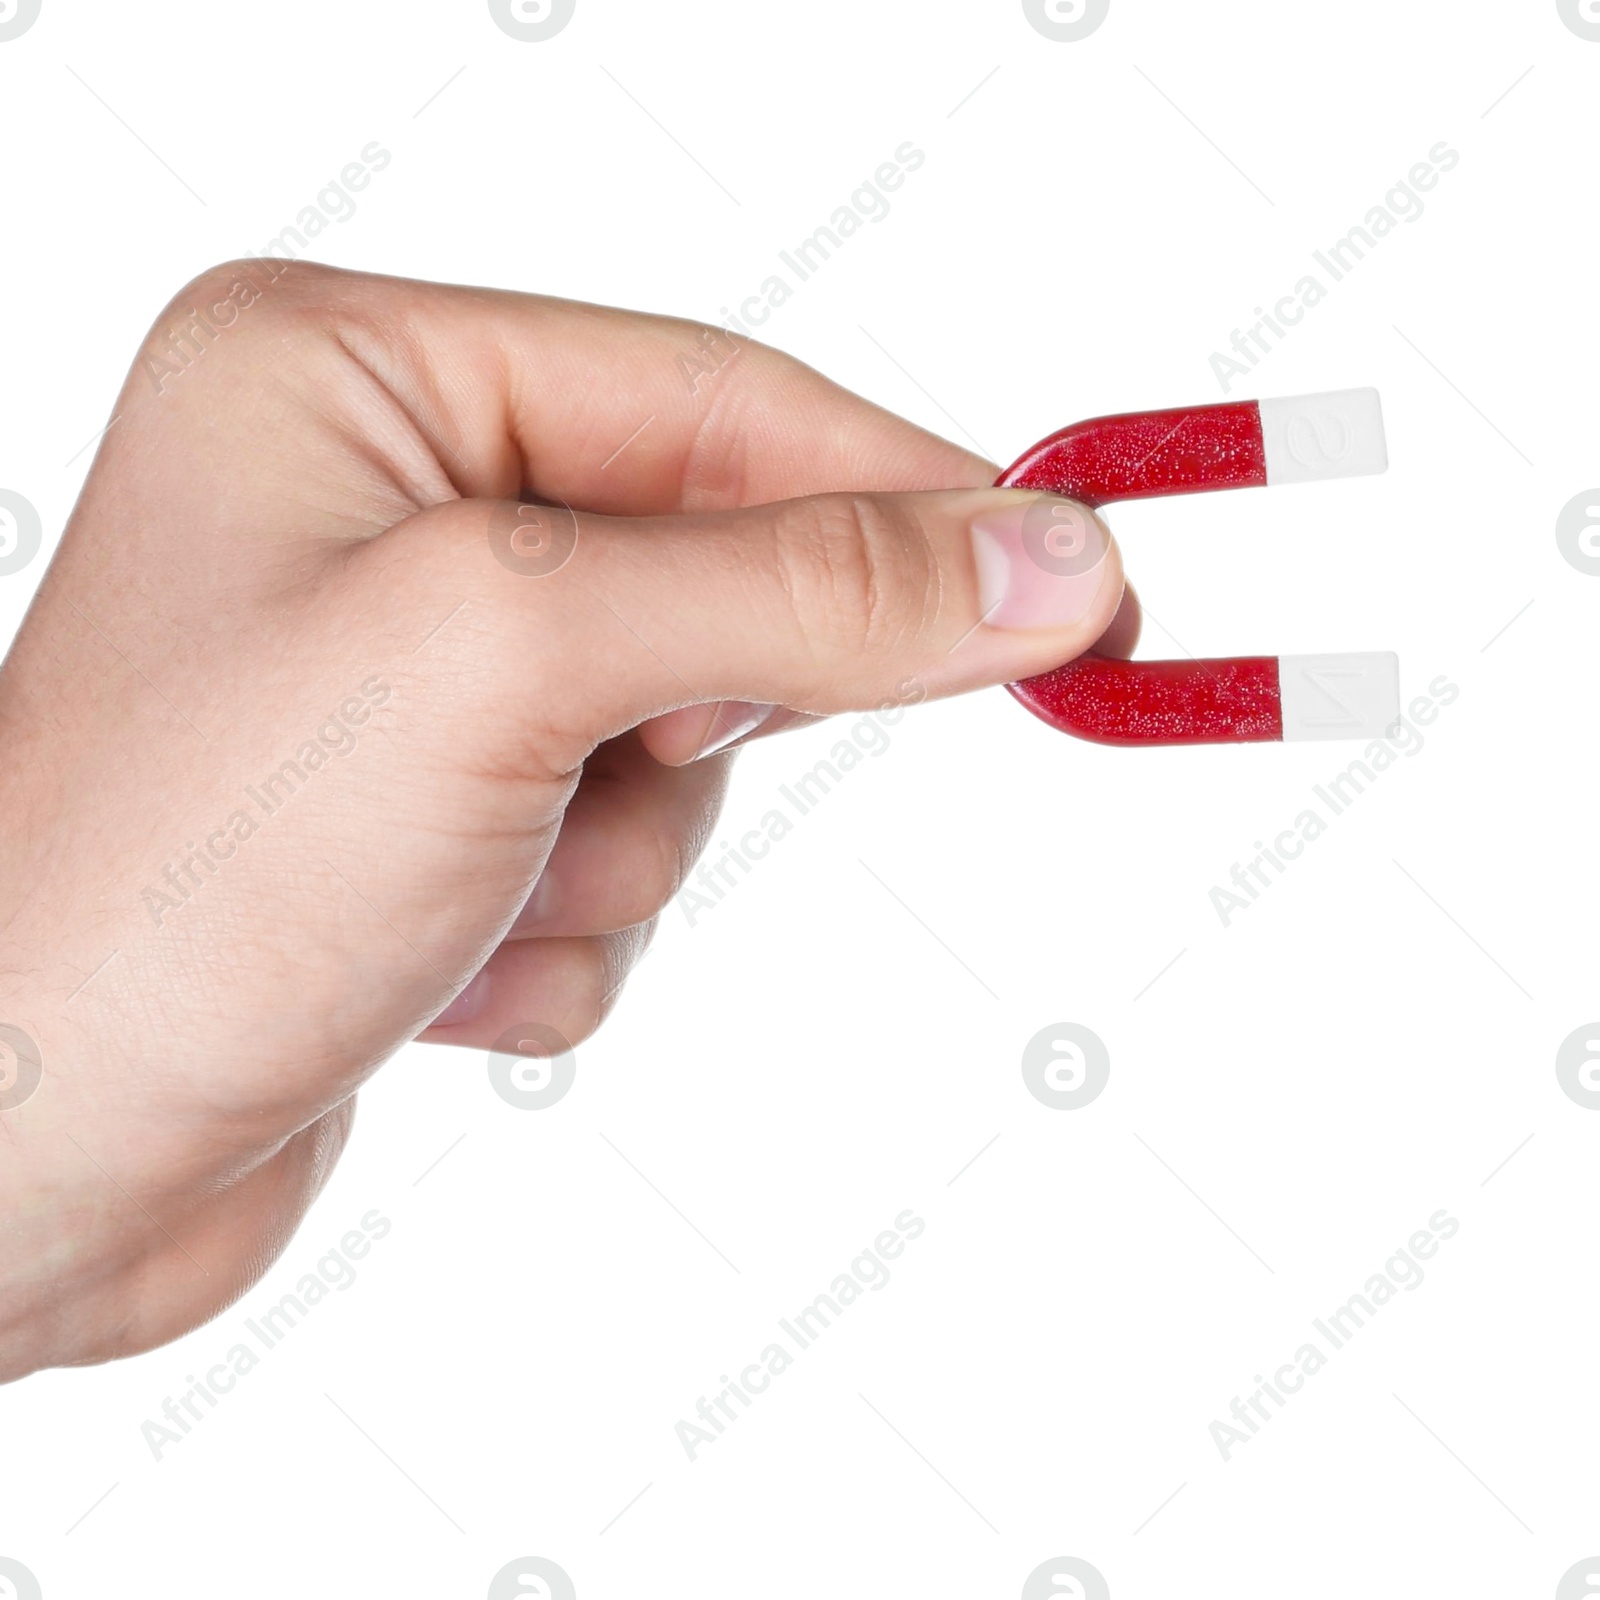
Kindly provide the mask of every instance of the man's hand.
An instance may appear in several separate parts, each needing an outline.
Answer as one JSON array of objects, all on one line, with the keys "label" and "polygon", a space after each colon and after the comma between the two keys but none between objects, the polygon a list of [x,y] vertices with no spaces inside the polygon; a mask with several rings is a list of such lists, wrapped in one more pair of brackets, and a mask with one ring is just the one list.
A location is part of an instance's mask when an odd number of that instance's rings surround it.
[{"label": "man's hand", "polygon": [[[856,398],[774,351],[689,323],[566,302],[251,261],[210,271],[173,300],[138,357],[60,549],[0,677],[6,912],[0,934],[0,1377],[138,1352],[182,1334],[242,1294],[284,1246],[345,1143],[358,1084],[412,1037],[483,1048],[534,1022],[574,1043],[596,1028],[712,826],[729,766],[714,750],[759,726],[1000,683],[1057,665],[1102,637],[1124,599],[1120,560],[1098,520],[1074,507],[1077,555],[1040,564],[1025,514],[1038,497],[988,489],[994,467]],[[1103,648],[1131,644],[1131,606]]]}]

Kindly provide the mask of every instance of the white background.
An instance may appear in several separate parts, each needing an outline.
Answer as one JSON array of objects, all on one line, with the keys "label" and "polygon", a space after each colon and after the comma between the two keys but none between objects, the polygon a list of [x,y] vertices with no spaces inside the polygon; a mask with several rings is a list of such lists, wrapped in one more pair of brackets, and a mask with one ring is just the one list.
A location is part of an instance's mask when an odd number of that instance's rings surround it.
[{"label": "white background", "polygon": [[[1003,462],[1071,419],[1223,397],[1209,360],[1443,140],[1461,161],[1232,396],[1378,385],[1393,463],[1386,477],[1115,509],[1111,518],[1152,621],[1143,654],[1396,649],[1408,700],[1443,673],[1460,696],[1269,891],[1225,928],[1207,897],[1360,749],[1323,744],[1135,752],[1070,742],[996,692],[917,709],[722,902],[691,925],[677,907],[559,1106],[520,1112],[492,1093],[482,1054],[409,1047],[364,1092],[351,1149],[285,1256],[245,1301],[179,1344],[110,1368],[39,1375],[0,1393],[0,1549],[64,1596],[479,1595],[515,1556],[558,1561],[583,1596],[1013,1595],[1048,1557],[1092,1561],[1116,1596],[1551,1595],[1571,1564],[1597,1553],[1595,1163],[1600,1118],[1558,1087],[1555,1050],[1594,1015],[1594,578],[1561,559],[1554,521],[1596,470],[1593,115],[1600,49],[1564,25],[1555,4],[1122,0],[1088,40],[1047,41],[1012,0],[992,4],[586,0],[558,38],[519,44],[478,4],[45,4],[34,28],[0,48],[5,247],[0,256],[0,482],[40,509],[46,552],[0,587],[8,638],[67,516],[135,343],[170,293],[205,264],[261,248],[373,139],[394,159],[311,253],[339,265],[539,291],[719,320],[908,139],[928,156],[892,202],[774,316],[763,334],[846,384]],[[673,1429],[909,1206],[927,1223],[883,1290],[867,1294],[693,1464]],[[140,1429],[373,1207],[393,1222],[349,1290],[332,1295],[158,1463]],[[1460,1232],[1227,1464],[1207,1430],[1444,1207]],[[1022,1082],[1026,1041],[1062,1020],[1093,1029],[1111,1052],[1109,1087],[1081,1111],[1047,1109]],[[850,725],[763,742],[741,758],[722,838],[743,834]]]}]

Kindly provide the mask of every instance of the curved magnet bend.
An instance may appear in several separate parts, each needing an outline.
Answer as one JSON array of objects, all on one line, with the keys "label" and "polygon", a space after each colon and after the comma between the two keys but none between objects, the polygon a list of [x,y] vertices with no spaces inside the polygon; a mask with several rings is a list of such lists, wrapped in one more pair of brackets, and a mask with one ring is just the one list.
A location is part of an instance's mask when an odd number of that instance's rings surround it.
[{"label": "curved magnet bend", "polygon": [[[1066,733],[1108,744],[1160,745],[1375,737],[1399,717],[1398,664],[1392,653],[1125,662],[1088,654],[1042,675],[1009,685],[1012,693],[1040,718]],[[1378,391],[1368,388],[1281,399],[1218,404],[1092,419],[1071,425],[1031,448],[997,480],[997,485],[1060,494],[1095,508],[1114,501],[1380,473],[1388,466]]]}]

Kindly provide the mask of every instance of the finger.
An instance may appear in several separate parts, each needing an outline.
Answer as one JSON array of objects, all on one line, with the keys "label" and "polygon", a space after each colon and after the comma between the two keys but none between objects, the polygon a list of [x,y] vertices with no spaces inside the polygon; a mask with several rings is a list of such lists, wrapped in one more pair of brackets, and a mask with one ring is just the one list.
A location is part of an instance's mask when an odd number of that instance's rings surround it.
[{"label": "finger", "polygon": [[1125,587],[1121,603],[1106,630],[1093,646],[1094,654],[1121,659],[1131,659],[1142,632],[1143,613],[1133,588],[1129,585]]},{"label": "finger", "polygon": [[[646,721],[636,730],[642,743],[659,762],[675,765],[701,759],[716,752],[741,748],[746,744],[800,726],[810,726],[823,718],[777,706],[762,706],[726,701],[686,707]],[[1094,654],[1130,659],[1141,634],[1142,612],[1132,586],[1126,586],[1119,606],[1109,626],[1092,647]]]},{"label": "finger", "polygon": [[[701,324],[538,297],[402,284],[398,295],[415,338],[392,342],[396,362],[413,367],[418,404],[431,389],[442,398],[432,422],[465,470],[460,487],[466,496],[514,496],[525,487],[554,502],[616,515],[726,509],[829,490],[904,490],[978,485],[994,481],[996,466],[856,396],[794,359],[750,340],[727,340],[716,373],[698,385],[686,377],[686,365],[704,353],[708,329]],[[472,380],[441,389],[429,380],[439,364],[455,375],[468,368]]]},{"label": "finger", "polygon": [[[378,563],[416,604],[470,580],[483,602],[485,628],[472,647],[505,662],[507,696],[518,696],[524,714],[601,740],[680,706],[737,700],[813,713],[860,709],[1011,681],[1056,666],[1094,644],[1115,617],[1124,590],[1120,557],[1105,525],[1084,506],[1024,491],[987,489],[904,495],[825,495],[720,514],[625,520],[569,516],[567,558],[537,576],[510,573],[486,551],[485,526],[504,509],[463,502],[411,520],[358,552],[345,574],[371,595],[367,566]],[[588,752],[581,739],[563,757],[574,765]]]},{"label": "finger", "polygon": [[592,1035],[613,1007],[629,971],[645,953],[654,930],[653,923],[588,938],[519,939],[500,944],[482,968],[438,1018],[417,1036],[421,1041],[492,1049],[510,1030],[526,1028],[535,1036],[540,1029],[552,1029],[572,1046]]},{"label": "finger", "polygon": [[699,760],[734,747],[762,733],[793,724],[803,716],[779,706],[739,701],[721,701],[687,706],[647,720],[636,729],[643,745],[658,762],[674,767]]},{"label": "finger", "polygon": [[[724,509],[832,489],[903,490],[991,483],[996,466],[850,393],[799,362],[746,338],[694,322],[543,297],[358,274],[301,262],[288,268],[248,260],[219,266],[186,287],[158,321],[151,348],[162,346],[190,307],[249,296],[225,349],[241,401],[216,419],[214,396],[197,384],[173,389],[181,404],[199,407],[218,426],[255,433],[260,420],[248,414],[260,394],[281,407],[283,391],[327,416],[333,439],[358,425],[365,437],[363,457],[413,510],[451,497],[514,498],[528,490],[546,501],[621,515]],[[124,399],[148,399],[146,378],[137,371]]]},{"label": "finger", "polygon": [[631,735],[604,745],[587,763],[542,874],[506,938],[602,935],[646,922],[670,902],[706,844],[724,798],[730,762],[705,761],[678,768],[662,765]]}]

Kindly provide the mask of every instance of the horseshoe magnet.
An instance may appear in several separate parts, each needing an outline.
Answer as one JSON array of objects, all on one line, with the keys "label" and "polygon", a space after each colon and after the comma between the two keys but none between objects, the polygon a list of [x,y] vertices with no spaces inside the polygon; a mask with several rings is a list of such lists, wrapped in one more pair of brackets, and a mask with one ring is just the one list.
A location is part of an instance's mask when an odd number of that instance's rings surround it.
[{"label": "horseshoe magnet", "polygon": [[[1063,732],[1100,743],[1145,746],[1377,737],[1400,716],[1397,657],[1390,652],[1127,662],[1088,654],[1044,674],[1008,685],[1013,695],[1040,718]],[[1378,391],[1367,388],[1288,398],[1217,404],[1091,419],[1071,425],[1032,447],[999,478],[997,487],[1030,489],[1070,498],[1094,508],[1114,501],[1375,474],[1388,466]],[[1049,565],[1051,529],[1034,529],[1036,558]],[[1044,519],[1059,508],[1040,503]]]}]

